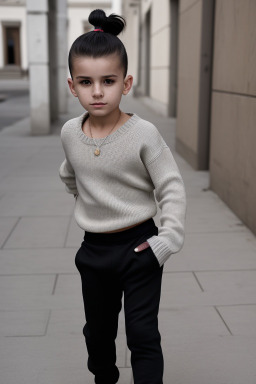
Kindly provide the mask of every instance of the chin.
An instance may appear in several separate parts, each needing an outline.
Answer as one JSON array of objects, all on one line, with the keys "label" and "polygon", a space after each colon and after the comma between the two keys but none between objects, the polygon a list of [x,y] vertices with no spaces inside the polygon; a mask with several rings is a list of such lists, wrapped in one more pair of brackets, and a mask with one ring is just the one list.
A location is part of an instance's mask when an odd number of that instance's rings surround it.
[{"label": "chin", "polygon": [[87,111],[92,115],[99,116],[103,116],[108,115],[112,113],[112,111],[108,110],[100,109],[101,108],[97,109],[93,109],[91,111],[91,109]]}]

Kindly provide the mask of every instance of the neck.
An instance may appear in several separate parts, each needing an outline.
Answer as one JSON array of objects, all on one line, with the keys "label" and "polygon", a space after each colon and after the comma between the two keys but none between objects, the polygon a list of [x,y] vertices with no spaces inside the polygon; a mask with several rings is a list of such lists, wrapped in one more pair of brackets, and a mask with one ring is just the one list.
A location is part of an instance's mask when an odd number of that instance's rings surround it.
[{"label": "neck", "polygon": [[118,123],[118,122],[121,117],[122,113],[120,109],[119,108],[115,111],[114,111],[110,114],[103,117],[99,116],[93,116],[89,114],[88,120],[89,118],[90,120],[90,125],[93,126],[94,129],[102,130],[107,128],[108,127],[113,127],[113,125]]}]

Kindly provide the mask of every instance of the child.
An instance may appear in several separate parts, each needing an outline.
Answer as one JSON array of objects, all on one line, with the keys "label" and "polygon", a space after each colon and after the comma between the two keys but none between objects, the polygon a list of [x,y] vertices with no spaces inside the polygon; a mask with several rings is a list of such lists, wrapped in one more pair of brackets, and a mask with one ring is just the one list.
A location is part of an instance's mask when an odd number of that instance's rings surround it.
[{"label": "child", "polygon": [[[113,384],[118,381],[119,371],[116,365],[116,352],[115,341],[117,334],[118,320],[123,292],[127,343],[131,353],[131,362],[135,384],[163,384],[163,357],[161,347],[161,338],[158,328],[158,315],[163,267],[165,261],[174,253],[180,250],[184,241],[184,225],[186,206],[186,197],[183,181],[170,149],[155,126],[134,113],[127,113],[120,110],[119,106],[122,95],[127,95],[132,86],[133,79],[131,75],[127,75],[127,55],[124,45],[117,36],[125,27],[125,21],[122,17],[112,14],[108,18],[102,10],[94,10],[89,17],[89,21],[96,29],[77,38],[70,49],[69,56],[69,66],[71,77],[67,80],[71,91],[87,112],[78,117],[70,120],[62,127],[61,138],[66,157],[60,168],[60,177],[65,184],[67,192],[74,194],[76,199],[74,213],[77,223],[84,231],[84,240],[75,257],[75,264],[81,276],[86,323],[83,329],[88,352],[88,368],[95,376],[96,384]],[[153,190],[161,209],[160,228],[155,225],[153,218],[157,211]]]}]

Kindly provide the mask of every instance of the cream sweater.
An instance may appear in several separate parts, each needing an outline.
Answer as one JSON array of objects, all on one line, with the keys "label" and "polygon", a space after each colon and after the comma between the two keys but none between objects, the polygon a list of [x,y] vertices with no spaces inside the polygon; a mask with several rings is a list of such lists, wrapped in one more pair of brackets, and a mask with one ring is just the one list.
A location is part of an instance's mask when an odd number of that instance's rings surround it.
[{"label": "cream sweater", "polygon": [[[76,222],[82,229],[92,232],[105,232],[127,227],[155,216],[157,212],[156,199],[161,210],[160,225],[157,236],[153,236],[147,239],[161,267],[170,255],[177,252],[182,248],[184,241],[184,226],[186,210],[186,195],[183,181],[170,149],[154,125],[135,114],[130,114],[130,119],[122,126],[108,136],[100,148],[101,152],[98,157],[93,153],[96,148],[94,140],[83,133],[82,124],[87,112],[80,116],[66,122],[61,131],[61,139],[65,155],[65,159],[60,167],[59,173],[61,180],[65,183],[67,192],[78,195],[75,204],[74,214]],[[94,139],[99,145],[103,142],[104,138]]]}]

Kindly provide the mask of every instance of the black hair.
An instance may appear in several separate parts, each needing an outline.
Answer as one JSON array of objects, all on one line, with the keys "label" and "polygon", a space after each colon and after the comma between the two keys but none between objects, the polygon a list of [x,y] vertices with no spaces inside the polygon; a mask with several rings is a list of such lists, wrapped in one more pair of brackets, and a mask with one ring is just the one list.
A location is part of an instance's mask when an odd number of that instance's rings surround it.
[{"label": "black hair", "polygon": [[88,20],[95,28],[103,30],[103,32],[93,30],[78,37],[73,43],[70,49],[68,60],[69,70],[72,78],[72,70],[73,58],[81,56],[86,56],[95,58],[110,55],[116,53],[119,55],[121,63],[124,69],[124,78],[127,74],[128,62],[127,53],[122,41],[116,36],[126,27],[126,22],[123,17],[112,13],[108,18],[102,9],[96,9],[90,13]]}]

